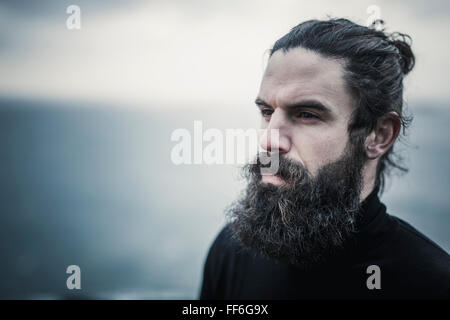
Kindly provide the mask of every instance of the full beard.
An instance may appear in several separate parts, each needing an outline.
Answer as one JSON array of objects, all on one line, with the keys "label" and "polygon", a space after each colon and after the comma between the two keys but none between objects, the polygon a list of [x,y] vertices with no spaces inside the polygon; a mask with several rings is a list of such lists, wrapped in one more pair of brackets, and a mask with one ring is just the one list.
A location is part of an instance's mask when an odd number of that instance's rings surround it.
[{"label": "full beard", "polygon": [[284,180],[283,184],[278,186],[261,182],[261,170],[262,166],[259,155],[255,164],[248,164],[242,169],[248,183],[243,195],[226,210],[226,214],[229,219],[233,236],[245,247],[252,249],[266,257],[286,261],[297,266],[310,267],[321,263],[340,249],[355,231],[355,221],[360,208],[360,193],[362,186],[362,171],[365,161],[363,144],[349,144],[339,159],[320,168],[313,178],[304,166],[281,155],[279,159],[278,176]]}]

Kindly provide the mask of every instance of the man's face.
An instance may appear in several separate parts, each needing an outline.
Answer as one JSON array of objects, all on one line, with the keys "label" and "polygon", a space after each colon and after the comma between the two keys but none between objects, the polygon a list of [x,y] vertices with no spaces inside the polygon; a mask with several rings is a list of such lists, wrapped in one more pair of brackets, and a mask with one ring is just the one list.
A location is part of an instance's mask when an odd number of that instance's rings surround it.
[{"label": "man's face", "polygon": [[[262,128],[268,130],[279,129],[279,141],[270,141],[267,136],[263,136],[260,143],[262,148],[269,151],[277,150],[288,158],[302,164],[313,177],[320,167],[337,159],[341,156],[348,142],[348,134],[347,129],[353,108],[352,97],[346,88],[343,76],[343,67],[339,61],[326,58],[314,52],[301,48],[296,48],[284,53],[281,49],[274,53],[270,59],[264,75],[256,102],[262,113]],[[282,183],[281,179],[275,175],[265,175],[262,182],[277,184]]]},{"label": "man's face", "polygon": [[227,214],[230,219],[233,232],[242,244],[266,256],[306,266],[322,261],[337,248],[342,247],[355,230],[360,204],[360,194],[363,183],[363,168],[366,161],[363,140],[349,141],[347,129],[352,110],[352,99],[345,89],[341,64],[303,49],[293,49],[287,53],[277,52],[273,54],[263,79],[257,103],[263,112],[264,128],[279,130],[279,141],[262,141],[262,147],[270,152],[279,152],[279,168],[276,175],[269,176],[262,173],[262,158],[258,157],[256,163],[247,165],[244,169],[248,183],[245,194],[229,208]]}]

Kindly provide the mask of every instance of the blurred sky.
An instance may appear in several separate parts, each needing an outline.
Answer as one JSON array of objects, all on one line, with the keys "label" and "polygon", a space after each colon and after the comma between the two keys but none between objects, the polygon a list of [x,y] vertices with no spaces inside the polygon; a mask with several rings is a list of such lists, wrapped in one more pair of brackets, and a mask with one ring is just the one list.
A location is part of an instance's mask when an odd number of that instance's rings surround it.
[{"label": "blurred sky", "polygon": [[[447,101],[450,97],[447,82],[450,66],[447,55],[450,45],[447,40],[450,27],[450,2],[445,0],[409,1],[344,1],[318,0],[314,1],[284,0],[271,1],[247,0],[209,1],[205,0],[179,1],[89,1],[85,0],[51,1],[1,0],[0,8],[0,95],[74,99],[75,98],[131,102],[156,107],[158,101],[181,107],[192,104],[207,106],[218,103],[234,106],[251,103],[256,95],[263,69],[265,53],[277,39],[298,23],[310,18],[346,17],[365,25],[369,15],[366,11],[369,5],[378,5],[388,31],[406,32],[413,37],[413,48],[417,56],[417,66],[406,82],[406,99]],[[66,29],[67,5],[78,4],[81,9],[81,30]]]}]

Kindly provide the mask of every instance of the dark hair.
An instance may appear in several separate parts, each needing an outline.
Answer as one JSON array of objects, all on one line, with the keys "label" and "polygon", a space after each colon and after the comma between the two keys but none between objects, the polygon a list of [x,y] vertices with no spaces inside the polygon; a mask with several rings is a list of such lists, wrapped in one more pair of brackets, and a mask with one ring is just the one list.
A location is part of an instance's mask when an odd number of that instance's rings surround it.
[{"label": "dark hair", "polygon": [[[371,27],[362,26],[346,19],[330,19],[325,21],[319,20],[310,20],[293,27],[290,32],[275,42],[269,56],[281,49],[285,52],[292,48],[301,47],[311,50],[329,58],[339,59],[343,61],[345,81],[356,102],[356,107],[348,128],[350,138],[352,142],[361,141],[361,137],[366,137],[375,127],[379,118],[394,110],[397,113],[401,122],[404,134],[413,117],[405,116],[403,110],[403,77],[413,69],[415,62],[415,58],[411,48],[411,39],[408,35],[396,32],[389,34]],[[393,145],[379,160],[375,184],[380,186],[380,192],[383,192],[387,170],[393,167],[407,173],[407,168],[400,164],[401,158],[393,153]]]}]

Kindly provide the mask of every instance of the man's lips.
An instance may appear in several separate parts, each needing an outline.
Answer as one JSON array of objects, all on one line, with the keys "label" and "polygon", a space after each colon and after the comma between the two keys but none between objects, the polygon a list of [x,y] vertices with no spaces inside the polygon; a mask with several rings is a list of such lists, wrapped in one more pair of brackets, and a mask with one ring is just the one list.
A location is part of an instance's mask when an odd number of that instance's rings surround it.
[{"label": "man's lips", "polygon": [[276,185],[280,185],[285,183],[285,182],[282,178],[277,175],[276,175],[270,174],[272,175],[262,175],[262,182],[265,183],[270,183]]}]

